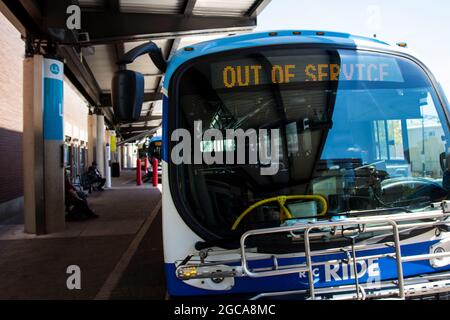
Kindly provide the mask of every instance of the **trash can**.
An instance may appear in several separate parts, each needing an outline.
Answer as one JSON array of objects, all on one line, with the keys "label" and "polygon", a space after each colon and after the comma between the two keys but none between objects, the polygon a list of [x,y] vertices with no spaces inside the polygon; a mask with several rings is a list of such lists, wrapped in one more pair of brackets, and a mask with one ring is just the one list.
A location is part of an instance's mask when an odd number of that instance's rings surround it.
[{"label": "trash can", "polygon": [[120,164],[117,162],[113,162],[112,165],[111,169],[111,173],[112,177],[120,177]]}]

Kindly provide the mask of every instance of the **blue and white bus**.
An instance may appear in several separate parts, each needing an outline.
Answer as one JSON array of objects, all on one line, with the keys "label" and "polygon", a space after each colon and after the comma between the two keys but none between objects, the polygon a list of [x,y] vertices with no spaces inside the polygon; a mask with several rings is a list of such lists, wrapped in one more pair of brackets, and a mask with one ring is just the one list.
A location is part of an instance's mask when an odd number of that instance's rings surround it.
[{"label": "blue and white bus", "polygon": [[159,178],[161,178],[162,170],[161,162],[162,152],[162,137],[158,135],[159,136],[153,136],[153,137],[149,139],[148,144],[147,152],[147,156],[150,161],[150,165],[148,167],[148,171],[147,173],[149,177],[152,177],[153,172],[153,168],[151,162],[154,157],[158,160],[158,174]]},{"label": "blue and white bus", "polygon": [[[288,30],[239,35],[197,44],[180,50],[168,61],[163,88],[163,187],[162,198],[164,254],[168,292],[170,296],[217,295],[234,295],[257,299],[276,297],[314,299],[410,298],[441,295],[450,290],[450,257],[449,208],[450,175],[448,158],[450,137],[448,103],[439,84],[425,65],[411,54],[405,44],[390,44],[374,39],[333,32]],[[236,141],[203,136],[208,128],[224,134],[228,130],[278,131],[277,135],[244,142],[246,157],[257,148],[278,148],[279,156],[274,163],[239,161],[195,162],[191,155],[182,155],[186,161],[174,163],[172,156],[179,151],[179,129],[193,137],[188,145],[205,155],[216,158],[237,159]],[[278,167],[274,174],[263,175],[260,170],[271,165]],[[275,142],[274,146],[266,147],[268,139]]]}]

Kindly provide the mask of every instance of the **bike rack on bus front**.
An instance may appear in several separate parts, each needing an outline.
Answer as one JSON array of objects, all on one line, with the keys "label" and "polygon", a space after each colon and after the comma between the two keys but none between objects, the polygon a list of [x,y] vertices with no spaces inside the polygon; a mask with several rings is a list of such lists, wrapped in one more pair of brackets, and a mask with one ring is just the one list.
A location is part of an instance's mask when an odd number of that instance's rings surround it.
[{"label": "bike rack on bus front", "polygon": [[[356,219],[359,221],[317,222],[319,223],[304,224],[285,227],[267,229],[253,230],[246,232],[241,238],[241,246],[242,266],[244,273],[250,277],[263,277],[305,272],[308,274],[309,292],[311,299],[315,299],[315,290],[313,274],[313,265],[317,265],[312,263],[312,252],[310,246],[310,232],[315,229],[339,227],[352,226],[358,226],[377,223],[380,224],[388,224],[392,226],[394,241],[395,254],[389,253],[377,255],[376,257],[389,257],[396,260],[397,269],[399,297],[404,299],[403,274],[402,261],[400,244],[399,229],[397,223],[391,219],[374,219],[369,218],[365,219]],[[271,270],[272,271],[254,272],[249,269],[246,257],[245,248],[245,242],[248,237],[266,234],[293,232],[297,232],[302,230],[304,234],[303,238],[304,242],[306,263],[300,267]],[[359,257],[353,256],[347,259],[347,263],[352,263],[355,270],[357,267],[357,262],[368,257]],[[362,290],[357,281],[355,281],[357,297]],[[352,251],[355,249],[353,244]]]},{"label": "bike rack on bus front", "polygon": [[[311,299],[316,299],[316,291],[321,293],[328,290],[315,288],[313,274],[313,267],[323,265],[327,263],[343,263],[352,264],[354,268],[358,262],[367,259],[390,258],[395,260],[397,272],[396,291],[391,286],[393,282],[389,280],[389,288],[382,293],[367,295],[363,286],[357,282],[352,286],[356,287],[356,299],[363,299],[368,297],[396,296],[402,300],[408,295],[416,295],[418,290],[434,292],[450,291],[450,279],[439,280],[434,286],[430,285],[428,290],[425,285],[421,287],[416,283],[409,284],[405,291],[405,280],[403,276],[403,263],[407,262],[445,258],[450,257],[450,252],[444,252],[405,256],[401,254],[400,233],[413,229],[436,227],[450,224],[446,220],[450,214],[443,203],[443,211],[436,210],[432,211],[373,217],[349,218],[345,220],[301,223],[290,226],[252,230],[246,232],[241,236],[240,245],[240,259],[229,261],[213,262],[191,263],[186,262],[177,266],[177,277],[182,280],[187,280],[197,278],[205,278],[248,277],[257,278],[299,273],[303,272],[308,274],[309,291],[302,290],[296,291],[309,295]],[[296,238],[304,238],[304,249],[305,263],[293,265],[281,265],[278,261],[281,256],[273,255],[265,255],[261,257],[248,257],[249,250],[246,246],[246,240],[250,237],[276,233],[287,233]],[[353,244],[349,247],[334,248],[318,251],[311,251],[310,240],[314,238],[320,238],[327,234],[335,236],[345,236],[346,232],[354,232],[355,229],[359,233],[382,231],[392,231],[393,242],[389,242],[370,244]],[[356,250],[369,250],[382,247],[383,246],[391,247],[395,251],[367,256],[356,256]],[[274,265],[270,268],[251,269],[248,264],[249,261],[260,260],[267,260],[270,256]],[[323,261],[314,261],[312,257],[339,253],[345,252],[348,258]],[[278,293],[266,293],[258,296],[267,296],[286,295],[287,291]],[[349,286],[341,286],[336,292],[347,290]],[[224,269],[224,265],[235,263],[235,266]],[[322,230],[329,229],[325,232],[311,232],[315,230]],[[215,270],[215,266],[220,266],[220,270]],[[353,226],[358,228],[344,229]],[[236,267],[236,261],[241,263]]]}]

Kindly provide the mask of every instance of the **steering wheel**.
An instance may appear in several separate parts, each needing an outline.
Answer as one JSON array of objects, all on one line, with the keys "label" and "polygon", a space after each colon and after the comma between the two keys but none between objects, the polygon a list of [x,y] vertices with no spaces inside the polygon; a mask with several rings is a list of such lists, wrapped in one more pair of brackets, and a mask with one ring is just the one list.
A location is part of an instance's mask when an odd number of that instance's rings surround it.
[{"label": "steering wheel", "polygon": [[328,205],[326,200],[323,196],[317,195],[292,195],[288,196],[280,196],[264,199],[250,206],[240,214],[240,215],[235,221],[231,229],[231,230],[235,230],[246,215],[256,208],[262,205],[272,202],[278,202],[280,209],[280,221],[284,223],[284,220],[294,218],[292,214],[289,210],[285,205],[287,200],[314,200],[320,202],[322,205],[322,211],[317,216],[321,216],[325,215],[328,209]]}]

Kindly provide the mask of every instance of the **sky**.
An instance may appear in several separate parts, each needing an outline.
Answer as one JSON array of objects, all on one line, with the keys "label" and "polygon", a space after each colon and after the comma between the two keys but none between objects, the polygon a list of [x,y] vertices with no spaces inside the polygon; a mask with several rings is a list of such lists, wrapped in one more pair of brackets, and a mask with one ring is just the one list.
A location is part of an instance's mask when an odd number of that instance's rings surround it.
[{"label": "sky", "polygon": [[375,33],[378,39],[394,43],[405,42],[430,69],[442,85],[447,96],[450,99],[450,29],[450,1],[446,0],[339,0],[272,0],[258,18],[256,31],[287,29],[337,31],[372,37]]}]

